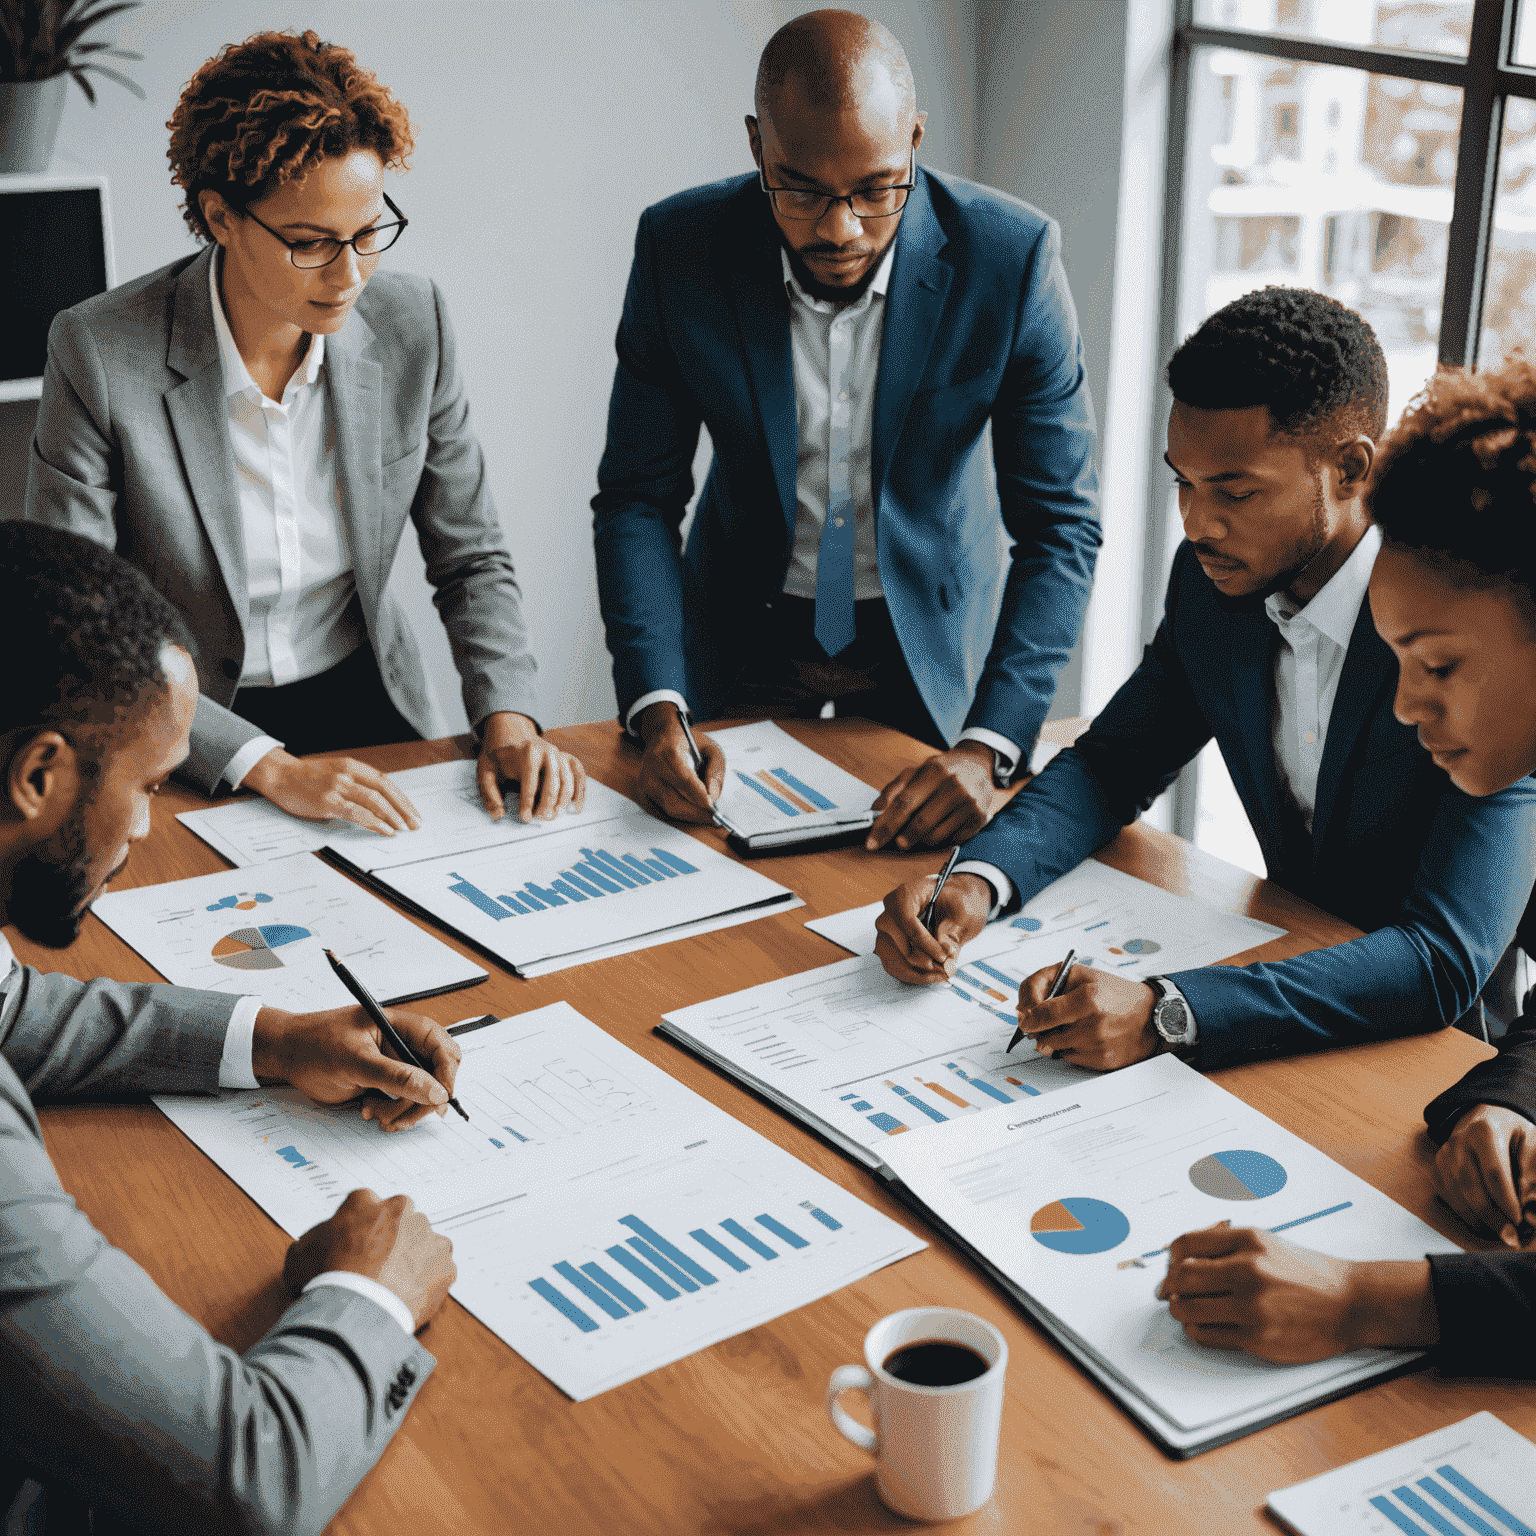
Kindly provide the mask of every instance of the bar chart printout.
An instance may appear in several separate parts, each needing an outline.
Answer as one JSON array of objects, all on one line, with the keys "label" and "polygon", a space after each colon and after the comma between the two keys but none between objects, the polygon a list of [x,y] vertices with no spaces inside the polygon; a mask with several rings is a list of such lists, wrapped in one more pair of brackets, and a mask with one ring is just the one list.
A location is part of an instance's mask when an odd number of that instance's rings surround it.
[{"label": "bar chart printout", "polygon": [[1536,1447],[1486,1410],[1436,1432],[1366,1458],[1269,1496],[1268,1507],[1302,1536],[1374,1536],[1378,1532],[1411,1536],[1536,1536]]},{"label": "bar chart printout", "polygon": [[290,1090],[229,1091],[216,1099],[162,1098],[160,1108],[294,1237],[331,1215],[350,1189],[364,1186],[407,1195],[454,1244],[455,1298],[572,1398],[585,1399],[811,1302],[925,1247],[921,1240],[704,1100],[561,1002],[458,1035],[463,1054],[456,1087],[470,1121],[432,1118],[407,1132],[386,1135],[351,1107],[317,1107]]},{"label": "bar chart printout", "polygon": [[812,836],[847,827],[869,825],[878,791],[811,750],[771,721],[717,731],[713,739],[726,752],[726,783],[717,809],[733,831],[748,840],[767,839],[770,845],[781,833],[785,840]]}]

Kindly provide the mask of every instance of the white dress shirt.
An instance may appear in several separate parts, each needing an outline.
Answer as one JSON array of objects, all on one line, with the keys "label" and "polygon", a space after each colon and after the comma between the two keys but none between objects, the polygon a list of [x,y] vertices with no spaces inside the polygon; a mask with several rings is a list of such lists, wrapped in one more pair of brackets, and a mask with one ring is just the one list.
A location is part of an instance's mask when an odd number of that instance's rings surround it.
[{"label": "white dress shirt", "polygon": [[[893,240],[865,291],[851,305],[813,298],[797,280],[787,253],[781,248],[781,269],[789,300],[791,357],[796,399],[798,439],[796,532],[782,590],[786,595],[815,600],[819,549],[832,492],[838,501],[851,503],[855,514],[854,601],[882,598],[871,472],[874,405],[886,313],[885,301],[897,245]],[[1007,778],[1016,770],[1021,750],[1010,739],[984,728],[968,726],[958,739],[980,741],[998,753],[1000,772]],[[655,690],[638,698],[627,715],[627,728],[650,704],[669,700],[685,710],[685,700],[674,690]]]},{"label": "white dress shirt", "polygon": [[[253,380],[233,338],[217,289],[222,251],[209,266],[212,310],[222,365],[240,520],[246,556],[249,606],[241,687],[280,686],[317,675],[345,660],[365,638],[361,619],[352,603],[356,587],[337,485],[334,425],[323,379],[324,337],[315,333],[303,360],[287,384],[281,403],[270,400]],[[223,776],[236,788],[250,767],[279,742],[262,736],[241,748]]]},{"label": "white dress shirt", "polygon": [[[255,1021],[262,1005],[257,997],[243,996],[237,999],[228,1026],[222,1052],[218,1080],[220,1088],[253,1089],[260,1086],[253,1072],[253,1042]],[[329,1271],[318,1275],[303,1287],[304,1292],[326,1284],[350,1289],[371,1299],[409,1335],[414,1332],[414,1318],[402,1300],[386,1287],[371,1278],[349,1271]],[[7,936],[0,929],[0,988],[5,993],[0,1001],[0,1035],[4,1027],[16,990],[10,979],[19,967]]]},{"label": "white dress shirt", "polygon": [[[1381,544],[1380,529],[1370,526],[1343,565],[1302,609],[1283,593],[1266,598],[1266,611],[1283,640],[1276,657],[1272,737],[1276,768],[1283,792],[1290,794],[1311,832],[1318,776],[1326,742],[1326,733],[1342,669]],[[989,882],[996,896],[992,917],[1012,903],[1014,891],[1009,877],[999,868],[980,859],[958,861],[953,874],[974,873]]]}]

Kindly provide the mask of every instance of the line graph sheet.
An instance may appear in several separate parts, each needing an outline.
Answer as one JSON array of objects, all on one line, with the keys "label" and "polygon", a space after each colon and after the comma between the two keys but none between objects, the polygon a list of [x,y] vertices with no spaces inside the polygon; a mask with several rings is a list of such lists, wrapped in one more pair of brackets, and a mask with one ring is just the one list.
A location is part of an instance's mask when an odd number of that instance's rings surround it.
[{"label": "line graph sheet", "polygon": [[460,1273],[452,1294],[570,1396],[582,1400],[825,1295],[926,1246],[922,1241],[683,1086],[561,1002],[458,1035],[463,1054],[456,1091],[471,1120],[433,1117],[406,1132],[384,1133],[353,1105],[322,1109],[290,1090],[227,1092],[217,1099],[159,1096],[158,1107],[293,1237],[328,1217],[353,1187],[407,1195],[453,1243]]},{"label": "line graph sheet", "polygon": [[248,872],[233,871],[108,894],[94,902],[93,913],[172,984],[257,997],[269,1005],[302,1012],[348,1006],[355,1001],[330,969],[323,952],[330,947],[380,1001],[392,1004],[484,981],[487,972],[312,855],[301,853]]}]

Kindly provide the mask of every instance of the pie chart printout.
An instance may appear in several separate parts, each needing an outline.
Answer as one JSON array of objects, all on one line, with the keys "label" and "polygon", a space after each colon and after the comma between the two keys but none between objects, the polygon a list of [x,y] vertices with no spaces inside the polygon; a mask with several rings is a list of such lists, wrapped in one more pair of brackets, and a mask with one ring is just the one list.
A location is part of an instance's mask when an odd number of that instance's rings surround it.
[{"label": "pie chart printout", "polygon": [[212,958],[222,965],[241,970],[262,970],[282,968],[284,963],[276,951],[283,946],[311,937],[310,930],[289,924],[271,924],[238,929],[216,941],[211,950]]},{"label": "pie chart printout", "polygon": [[1201,1192],[1218,1199],[1247,1201],[1261,1199],[1278,1192],[1287,1184],[1287,1171],[1278,1161],[1264,1154],[1249,1150],[1232,1150],[1214,1153],[1198,1160],[1189,1169],[1190,1182]]},{"label": "pie chart printout", "polygon": [[1106,1202],[1087,1197],[1069,1197],[1040,1207],[1031,1218],[1030,1231],[1038,1243],[1057,1252],[1075,1255],[1089,1255],[1108,1252],[1129,1237],[1130,1221],[1118,1208]]}]

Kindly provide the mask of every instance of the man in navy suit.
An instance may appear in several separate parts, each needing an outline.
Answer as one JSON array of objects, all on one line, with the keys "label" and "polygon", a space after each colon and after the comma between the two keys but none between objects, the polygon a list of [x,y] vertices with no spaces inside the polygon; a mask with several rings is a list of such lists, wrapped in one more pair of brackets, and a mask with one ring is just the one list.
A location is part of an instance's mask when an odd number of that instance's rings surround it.
[{"label": "man in navy suit", "polygon": [[[724,754],[707,740],[696,772],[682,726],[687,714],[820,714],[825,703],[890,724],[942,750],[887,785],[869,846],[952,842],[981,830],[1000,788],[1027,758],[1081,624],[1098,543],[1094,424],[1055,224],[1024,204],[918,165],[924,124],[901,45],[883,27],[845,11],[800,16],[773,36],[762,55],[748,136],[758,172],[679,194],[642,214],[617,345],[619,359],[594,510],[598,580],[622,721],[644,750],[638,788],[651,808],[682,821],[707,821],[724,782]],[[700,425],[707,424],[715,455],[685,548],[679,539]]]},{"label": "man in navy suit", "polygon": [[1093,1068],[1117,1068],[1170,1048],[1205,1068],[1248,1055],[1367,1040],[1437,1028],[1467,1014],[1514,934],[1531,887],[1536,840],[1536,788],[1528,778],[1480,799],[1457,790],[1393,710],[1396,664],[1374,627],[1365,595],[1381,538],[1365,512],[1364,492],[1386,417],[1387,368],[1373,331],[1358,315],[1318,293],[1273,287],[1237,300],[1206,321],[1172,358],[1167,460],[1176,480],[1186,540],[1174,561],[1162,623],[1140,666],[1073,748],[1059,755],[966,850],[940,898],[936,938],[916,920],[933,880],[913,881],[887,896],[877,949],[888,971],[909,982],[945,981],[960,947],[993,915],[1026,900],[1102,845],[1145,809],[1214,735],[1262,848],[1271,879],[1366,931],[1356,941],[1277,962],[1189,971],[1143,983],[1079,966],[1058,999],[1044,1001],[1054,968],[1029,978],[1020,992],[1020,1022],[1042,1050]]}]

